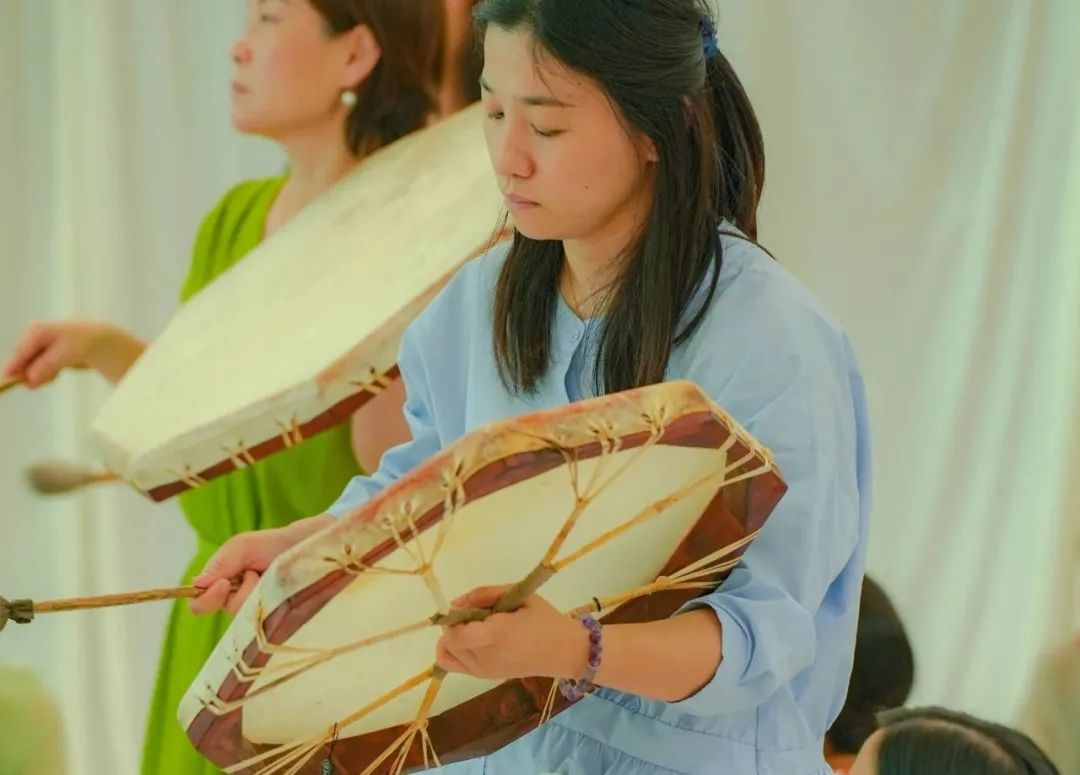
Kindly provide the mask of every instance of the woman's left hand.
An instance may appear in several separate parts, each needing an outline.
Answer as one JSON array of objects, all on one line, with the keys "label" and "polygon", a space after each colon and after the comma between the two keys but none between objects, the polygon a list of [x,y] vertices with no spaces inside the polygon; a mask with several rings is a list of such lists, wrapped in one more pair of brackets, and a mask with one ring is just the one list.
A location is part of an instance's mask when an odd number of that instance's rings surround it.
[{"label": "woman's left hand", "polygon": [[[447,628],[437,645],[437,664],[449,672],[465,674],[482,679],[507,680],[528,677],[557,677],[578,678],[586,672],[589,652],[589,632],[576,620],[562,613],[541,597],[535,594],[520,608],[512,613],[493,614],[483,622],[473,622]],[[453,601],[452,605],[459,608],[491,608],[509,586],[479,588]]]}]

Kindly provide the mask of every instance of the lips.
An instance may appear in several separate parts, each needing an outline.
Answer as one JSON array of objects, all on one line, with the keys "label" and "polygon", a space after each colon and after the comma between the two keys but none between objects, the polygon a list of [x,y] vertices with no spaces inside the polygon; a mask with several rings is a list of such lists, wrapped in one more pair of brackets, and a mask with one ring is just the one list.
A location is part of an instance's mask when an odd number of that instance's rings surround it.
[{"label": "lips", "polygon": [[508,202],[513,205],[522,207],[535,206],[539,203],[532,200],[527,199],[518,195],[506,194],[505,197]]}]

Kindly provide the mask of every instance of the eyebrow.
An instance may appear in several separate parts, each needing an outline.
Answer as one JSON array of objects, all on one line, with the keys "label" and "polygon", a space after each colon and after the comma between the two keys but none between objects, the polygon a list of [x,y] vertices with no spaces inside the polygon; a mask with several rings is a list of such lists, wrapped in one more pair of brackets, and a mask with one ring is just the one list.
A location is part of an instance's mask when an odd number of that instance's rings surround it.
[{"label": "eyebrow", "polygon": [[[552,107],[558,107],[567,108],[573,106],[551,96],[526,96],[514,98],[516,101],[527,106]],[[480,81],[480,86],[482,90],[490,94],[494,94],[493,90],[487,82],[481,76]]]}]

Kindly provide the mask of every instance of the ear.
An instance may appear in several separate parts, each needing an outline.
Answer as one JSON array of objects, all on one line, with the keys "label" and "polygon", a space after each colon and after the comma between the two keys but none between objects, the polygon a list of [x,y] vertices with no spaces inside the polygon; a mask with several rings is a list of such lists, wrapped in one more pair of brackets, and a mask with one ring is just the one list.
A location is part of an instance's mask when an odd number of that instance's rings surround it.
[{"label": "ear", "polygon": [[372,30],[368,25],[360,24],[340,36],[344,49],[344,60],[340,88],[345,89],[354,89],[367,79],[379,63],[382,54],[381,47]]},{"label": "ear", "polygon": [[637,141],[639,157],[646,163],[656,164],[659,160],[657,149],[652,139],[643,133],[640,133]]}]

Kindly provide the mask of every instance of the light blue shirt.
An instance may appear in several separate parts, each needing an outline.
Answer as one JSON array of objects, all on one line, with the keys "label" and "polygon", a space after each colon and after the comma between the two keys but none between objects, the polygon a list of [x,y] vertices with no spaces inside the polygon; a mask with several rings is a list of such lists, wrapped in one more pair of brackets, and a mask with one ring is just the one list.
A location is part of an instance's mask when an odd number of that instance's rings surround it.
[{"label": "light blue shirt", "polygon": [[[739,565],[720,588],[690,604],[714,610],[723,628],[723,659],[712,681],[695,695],[678,703],[663,703],[605,689],[591,695],[530,734],[488,758],[444,767],[447,774],[532,775],[543,771],[574,775],[689,773],[826,775],[822,738],[843,705],[851,665],[868,527],[870,476],[868,427],[862,380],[848,338],[793,275],[753,244],[727,235],[718,287],[700,329],[671,356],[666,378],[693,380],[774,454],[789,488]],[[592,392],[592,339],[600,321],[580,321],[560,298],[552,331],[553,353],[549,370],[535,395],[512,395],[499,380],[492,346],[491,299],[506,248],[497,249],[465,266],[406,332],[398,361],[408,391],[405,411],[414,439],[387,452],[374,475],[355,478],[329,512],[340,517],[450,443],[485,423],[578,400]]]}]

